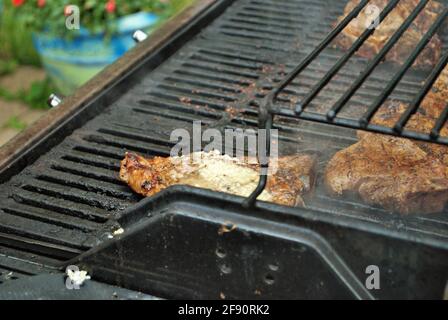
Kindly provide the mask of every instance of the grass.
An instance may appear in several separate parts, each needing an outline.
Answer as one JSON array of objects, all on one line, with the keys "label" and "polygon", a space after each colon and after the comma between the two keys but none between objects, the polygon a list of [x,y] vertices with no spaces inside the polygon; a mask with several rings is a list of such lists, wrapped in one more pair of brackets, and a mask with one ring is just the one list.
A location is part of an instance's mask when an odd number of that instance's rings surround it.
[{"label": "grass", "polygon": [[18,95],[17,95],[2,87],[0,87],[0,98],[1,98],[7,101],[10,101],[18,99]]},{"label": "grass", "polygon": [[11,59],[7,60],[0,60],[0,76],[3,76],[9,74],[13,72],[17,69],[18,64],[16,60],[14,59]]},{"label": "grass", "polygon": [[18,130],[22,130],[26,128],[26,124],[20,120],[17,116],[12,116],[7,122],[5,125],[6,128],[9,128]]},{"label": "grass", "polygon": [[49,108],[47,104],[48,97],[53,93],[57,91],[53,86],[51,81],[47,78],[46,80],[33,82],[30,88],[25,92],[23,92],[22,101],[27,104],[33,109],[45,109]]},{"label": "grass", "polygon": [[0,87],[0,98],[9,101],[20,101],[26,104],[33,109],[45,109],[49,108],[46,103],[48,98],[52,92],[55,92],[55,89],[52,84],[48,78],[42,81],[36,81],[32,83],[29,89],[25,90],[20,90],[17,92],[12,92],[4,88]]}]

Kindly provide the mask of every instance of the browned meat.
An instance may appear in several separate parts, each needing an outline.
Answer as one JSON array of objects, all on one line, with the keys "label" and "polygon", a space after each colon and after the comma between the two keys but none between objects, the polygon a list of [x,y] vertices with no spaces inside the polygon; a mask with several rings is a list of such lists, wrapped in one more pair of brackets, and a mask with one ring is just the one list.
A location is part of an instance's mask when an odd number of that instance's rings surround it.
[{"label": "browned meat", "polygon": [[[446,106],[448,101],[448,91],[446,92],[442,91],[438,92],[434,87],[427,95],[423,101],[421,105],[421,110],[428,116],[434,118],[438,118]],[[440,85],[439,81],[435,83]],[[443,96],[446,95],[446,97]]]},{"label": "browned meat", "polygon": [[441,212],[448,198],[448,181],[446,173],[447,167],[441,161],[419,148],[416,144],[409,140],[376,134],[367,134],[357,143],[335,154],[328,164],[325,173],[325,182],[330,191],[338,195],[353,192],[358,193],[365,202],[382,206],[386,209],[404,214]]},{"label": "browned meat", "polygon": [[[388,102],[382,107],[372,120],[372,123],[378,124],[387,127],[392,127],[399,119],[402,114],[408,106],[402,103],[398,103]],[[424,133],[429,133],[434,126],[436,121],[434,118],[418,113],[416,113],[411,117],[406,126],[407,130]],[[442,145],[418,141],[414,141],[415,144],[430,155],[435,157],[448,166],[448,147]],[[423,105],[423,109],[428,110],[434,110],[432,105],[428,104],[429,100],[425,99]],[[441,136],[448,136],[448,127],[443,127],[440,133]],[[372,133],[358,132],[358,136],[362,138],[365,134],[370,134]]]},{"label": "browned meat", "polygon": [[[401,102],[395,101],[387,101],[380,109],[375,115],[371,121],[372,123],[380,125],[387,127],[391,127],[398,121],[400,117],[403,113],[409,106]],[[431,116],[427,115],[417,112],[416,114],[412,115],[407,124],[405,129],[423,133],[429,133],[435,124],[436,119]],[[444,135],[448,134],[447,129],[443,128],[440,135]],[[423,109],[429,107],[424,104],[422,106]],[[362,135],[363,133],[359,131],[358,135]]]},{"label": "browned meat", "polygon": [[[196,161],[192,161],[190,156],[164,158],[158,157],[147,159],[128,152],[121,164],[120,179],[125,182],[136,192],[145,196],[151,196],[172,185],[184,184],[247,197],[255,188],[258,182],[259,166],[250,162],[213,152],[201,153],[192,154],[200,158]],[[298,154],[300,155],[280,157],[278,161],[278,168],[277,172],[269,176],[267,186],[264,192],[259,196],[259,200],[267,201],[289,206],[304,205],[301,195],[310,191],[313,187],[316,161],[315,157],[307,154]]]},{"label": "browned meat", "polygon": [[[412,117],[407,128],[413,130],[425,133],[429,133],[432,128],[435,124],[436,120],[441,114],[448,104],[448,67],[446,67],[435,83],[432,89],[428,93],[424,100],[422,101],[419,112],[423,113],[425,116],[417,114]],[[381,108],[374,119],[379,124],[390,127],[396,122],[407,106],[402,103],[397,102],[395,103],[389,101]],[[448,132],[446,129],[442,129],[441,135],[447,136]]]},{"label": "browned meat", "polygon": [[[382,206],[386,209],[404,214],[441,212],[448,198],[448,147],[366,132],[358,132],[359,142],[347,148],[336,153],[327,166],[325,174],[325,184],[331,192],[340,195],[347,193],[358,193],[365,202]],[[375,116],[371,122],[389,127],[393,125],[399,118],[406,106],[402,104],[384,106]],[[425,132],[429,131],[434,123],[434,119],[417,113],[410,119],[407,128],[413,130]],[[448,130],[444,127],[442,134],[448,134]]]},{"label": "browned meat", "polygon": [[439,77],[435,84],[434,89],[434,90],[441,99],[446,103],[448,102],[448,67],[445,67],[445,68]]},{"label": "browned meat", "polygon": [[[401,64],[403,63],[429,28],[443,8],[441,4],[435,1],[430,1],[397,43],[386,56],[386,60]],[[370,59],[377,55],[387,41],[403,23],[418,3],[420,0],[402,0],[378,27],[375,31],[357,52],[359,56]],[[359,15],[357,20],[353,21],[345,28],[340,36],[335,40],[338,47],[346,50],[351,47],[354,43],[366,29],[366,22],[370,23],[372,18],[367,13],[365,9]],[[438,60],[441,54],[442,44],[439,37],[435,35],[425,49],[417,59],[414,66],[419,67],[424,67],[433,66]],[[360,0],[350,0],[345,8],[343,16],[339,18],[339,22],[355,8],[360,2]],[[377,6],[382,11],[386,6],[389,0],[371,0],[368,4]]]},{"label": "browned meat", "polygon": [[425,98],[422,104],[422,109],[425,110],[426,114],[430,116],[435,118],[439,117],[442,111],[444,110],[448,103],[448,67],[446,67],[441,74],[435,83],[432,89]]}]

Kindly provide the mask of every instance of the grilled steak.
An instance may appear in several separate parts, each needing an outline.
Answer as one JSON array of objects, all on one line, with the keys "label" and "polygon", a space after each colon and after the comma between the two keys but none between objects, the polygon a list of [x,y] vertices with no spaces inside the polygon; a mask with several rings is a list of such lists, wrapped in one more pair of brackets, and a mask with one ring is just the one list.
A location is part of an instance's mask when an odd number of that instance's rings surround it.
[{"label": "grilled steak", "polygon": [[421,107],[425,112],[428,115],[436,118],[440,116],[442,112],[448,104],[448,66],[442,72],[437,80],[434,85],[432,89],[425,98],[422,103]]},{"label": "grilled steak", "polygon": [[[403,63],[436,19],[443,8],[441,4],[435,1],[430,1],[404,34],[386,56],[386,60],[401,64]],[[392,11],[376,29],[374,33],[366,40],[356,54],[362,57],[370,59],[377,55],[384,45],[404,22],[419,2],[419,0],[402,0]],[[335,41],[336,46],[346,50],[349,49],[365,30],[367,25],[371,23],[372,15],[366,8],[359,15],[357,19],[352,21]],[[436,34],[424,50],[417,59],[414,66],[419,67],[424,67],[433,66],[438,60],[441,54],[442,46],[440,38]],[[360,0],[352,0],[346,5],[343,16],[339,18],[339,22],[352,11],[360,2]],[[375,5],[381,11],[385,8],[389,1],[387,0],[371,0],[368,5]]]},{"label": "grilled steak", "polygon": [[[441,114],[448,102],[448,91],[438,91],[434,85],[434,88],[428,92],[420,107],[420,109],[423,113],[432,118],[438,118]],[[446,97],[443,96],[446,95]]]},{"label": "grilled steak", "polygon": [[416,144],[409,140],[380,135],[368,134],[357,143],[339,152],[332,158],[327,166],[325,176],[325,182],[331,192],[340,195],[347,192],[357,192],[365,202],[382,206],[386,209],[404,214],[440,212],[448,199],[448,180],[446,176],[446,166],[436,158],[419,148]]},{"label": "grilled steak", "polygon": [[434,86],[434,90],[437,95],[442,99],[443,99],[445,103],[448,101],[448,67],[445,67],[435,84]]},{"label": "grilled steak", "polygon": [[[325,182],[330,192],[340,195],[347,193],[358,193],[365,202],[381,206],[389,210],[404,214],[441,212],[448,198],[448,147],[421,142],[415,142],[407,139],[364,132],[358,132],[359,142],[335,154],[328,164],[325,173]],[[371,122],[389,127],[397,121],[405,106],[399,104],[393,107],[385,106],[375,117]],[[425,132],[431,128],[434,122],[432,118],[416,113],[410,120],[407,128]],[[448,134],[447,129],[444,129],[443,134]]]},{"label": "grilled steak", "polygon": [[[151,159],[146,159],[133,153],[126,153],[124,160],[121,162],[120,179],[125,182],[136,192],[145,196],[150,196],[172,185],[184,184],[247,197],[257,186],[259,174],[259,165],[255,164],[212,151],[207,153],[203,152],[192,154],[200,159],[192,162],[192,157],[188,156],[166,158],[162,157],[155,157]],[[311,190],[314,183],[314,179],[316,160],[314,156],[304,154],[280,157],[278,161],[277,172],[269,176],[266,189],[259,197],[259,200],[267,201],[289,206],[304,205],[301,195]]]},{"label": "grilled steak", "polygon": [[[402,103],[388,102],[380,109],[372,120],[372,123],[388,127],[392,127],[399,119],[401,115],[406,109],[408,106]],[[417,113],[411,117],[406,126],[405,129],[417,132],[428,134],[435,125],[436,120],[430,116]],[[432,143],[428,143],[420,141],[414,141],[415,144],[430,155],[435,157],[448,166],[448,147],[441,145]],[[429,100],[426,99],[423,104],[423,108],[425,111],[430,110],[435,110],[435,104],[429,104]],[[440,136],[448,136],[448,128],[444,126],[440,132]],[[361,138],[370,133],[359,131],[357,136]]]}]

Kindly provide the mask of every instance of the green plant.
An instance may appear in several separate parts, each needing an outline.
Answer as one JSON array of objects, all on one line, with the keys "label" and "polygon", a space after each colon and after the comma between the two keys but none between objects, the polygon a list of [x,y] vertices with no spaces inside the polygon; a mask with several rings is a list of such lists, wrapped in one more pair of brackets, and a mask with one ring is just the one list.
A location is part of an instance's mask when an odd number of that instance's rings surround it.
[{"label": "green plant", "polygon": [[65,27],[67,17],[75,14],[71,6],[75,6],[79,8],[80,16],[80,25],[93,33],[105,33],[109,35],[115,31],[117,18],[142,11],[154,12],[162,16],[171,15],[173,7],[169,0],[75,0],[11,0],[8,6],[12,6],[16,15],[28,26],[36,31],[44,31],[63,36],[74,35]]},{"label": "green plant", "polygon": [[0,87],[0,97],[5,100],[10,101],[14,100],[23,102],[33,109],[48,109],[47,100],[51,93],[56,91],[52,84],[48,78],[42,81],[36,81],[32,83],[29,89],[25,90],[21,90],[17,92],[10,92],[4,88]]},{"label": "green plant", "polygon": [[12,59],[8,60],[0,60],[0,76],[6,75],[11,73],[16,70],[16,69],[18,65],[17,61]]},{"label": "green plant", "polygon": [[55,88],[52,85],[51,81],[47,78],[46,80],[33,82],[30,88],[26,92],[22,92],[21,97],[22,95],[22,101],[34,109],[48,109],[47,100],[52,92],[55,92]]},{"label": "green plant", "polygon": [[40,64],[40,60],[38,55],[34,48],[32,40],[32,31],[28,28],[23,20],[17,19],[16,14],[10,6],[9,2],[4,2],[4,7],[0,16],[0,61],[13,60],[20,64],[39,66]]},{"label": "green plant", "polygon": [[19,119],[18,117],[14,116],[12,116],[7,122],[5,125],[5,127],[18,130],[22,130],[26,128],[26,124]]},{"label": "green plant", "polygon": [[6,89],[2,87],[0,87],[0,98],[1,98],[7,101],[18,100],[18,95],[15,93],[13,93]]}]

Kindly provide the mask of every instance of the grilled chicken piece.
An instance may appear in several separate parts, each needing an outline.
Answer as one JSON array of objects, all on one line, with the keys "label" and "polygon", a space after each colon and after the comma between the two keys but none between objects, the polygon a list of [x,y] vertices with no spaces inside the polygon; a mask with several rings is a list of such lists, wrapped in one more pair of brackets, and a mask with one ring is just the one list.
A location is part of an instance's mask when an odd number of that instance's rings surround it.
[{"label": "grilled chicken piece", "polygon": [[[430,1],[387,55],[386,60],[401,64],[406,60],[409,55],[436,19],[443,9],[442,5],[435,1]],[[404,22],[419,2],[419,0],[402,0],[389,14],[370,37],[366,41],[356,53],[359,56],[370,59],[377,55],[382,48],[395,32]],[[372,14],[366,10],[367,6],[359,15],[357,19],[352,21],[335,41],[335,45],[347,51],[361,35],[365,31],[366,27],[372,21]],[[416,67],[431,67],[437,62],[441,55],[442,45],[440,38],[436,34],[417,59],[414,65]],[[344,19],[360,2],[360,0],[352,0],[346,5],[343,16],[339,18],[338,23]],[[374,5],[378,7],[381,12],[387,5],[390,0],[371,0],[368,5]]]},{"label": "grilled chicken piece", "polygon": [[[259,178],[259,166],[250,162],[223,155],[216,151],[195,153],[191,156],[173,157],[166,158],[162,157],[156,157],[149,159],[127,152],[121,163],[120,179],[125,182],[136,192],[144,196],[151,196],[172,185],[184,184],[216,191],[229,193],[246,197],[256,188]],[[305,205],[301,196],[313,189],[316,160],[314,156],[305,154],[298,155],[281,157],[278,159],[277,172],[269,176],[266,188],[258,199],[288,206]]]},{"label": "grilled chicken piece", "polygon": [[[339,195],[346,193],[358,193],[365,202],[382,206],[386,209],[404,214],[441,212],[448,199],[448,147],[433,144],[360,131],[358,132],[359,142],[335,154],[328,164],[325,173],[325,183],[330,192]],[[385,106],[378,112],[372,120],[373,123],[390,127],[397,121],[406,107],[402,104]],[[426,132],[430,130],[434,123],[434,119],[417,113],[409,121],[407,128],[418,131]],[[448,130],[444,128],[441,134],[448,134]]]}]

